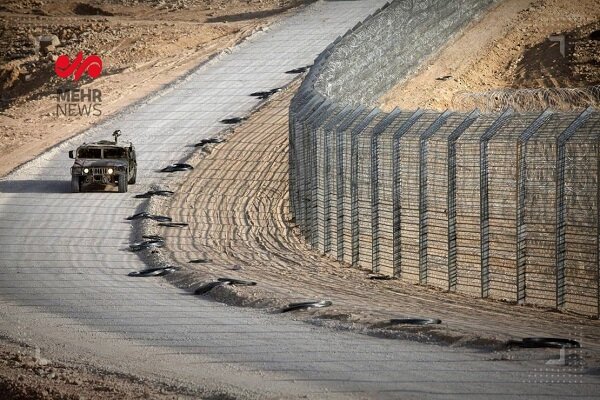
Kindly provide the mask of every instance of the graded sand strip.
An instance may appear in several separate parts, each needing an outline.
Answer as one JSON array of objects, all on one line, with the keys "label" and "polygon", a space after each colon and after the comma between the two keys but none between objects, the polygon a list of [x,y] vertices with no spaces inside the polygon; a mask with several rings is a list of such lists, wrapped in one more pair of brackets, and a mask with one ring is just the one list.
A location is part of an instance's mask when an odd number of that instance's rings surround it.
[{"label": "graded sand strip", "polygon": [[[381,327],[381,321],[404,316],[421,316],[441,318],[445,324],[423,330],[399,331],[399,335],[434,337],[450,343],[490,344],[487,339],[505,340],[509,338],[533,336],[556,336],[577,338],[597,356],[600,349],[600,321],[554,312],[473,298],[395,281],[372,281],[367,278],[367,272],[350,268],[312,252],[297,234],[289,220],[288,199],[288,130],[287,109],[295,88],[294,84],[228,136],[227,142],[211,147],[210,151],[196,156],[197,164],[194,171],[186,176],[171,201],[161,200],[153,202],[157,213],[172,216],[174,220],[189,223],[184,229],[163,228],[157,232],[167,239],[167,257],[185,268],[171,279],[178,285],[194,287],[201,282],[220,277],[235,277],[257,281],[259,286],[216,291],[214,297],[232,303],[274,307],[289,302],[316,299],[334,300],[334,308],[321,310],[313,315],[337,321],[344,326],[357,322],[356,328]],[[204,264],[189,264],[190,259],[211,259]],[[241,266],[242,270],[230,270],[235,265]]]}]

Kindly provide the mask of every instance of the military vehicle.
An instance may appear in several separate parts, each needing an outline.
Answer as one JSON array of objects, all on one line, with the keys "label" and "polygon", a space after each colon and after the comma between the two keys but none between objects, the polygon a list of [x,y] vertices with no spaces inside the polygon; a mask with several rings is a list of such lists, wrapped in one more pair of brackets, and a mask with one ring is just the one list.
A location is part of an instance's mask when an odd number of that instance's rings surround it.
[{"label": "military vehicle", "polygon": [[80,146],[74,151],[69,151],[69,157],[75,160],[71,170],[71,186],[72,192],[80,192],[84,185],[90,185],[94,184],[107,185],[113,184],[117,185],[119,193],[125,193],[128,189],[128,184],[136,184],[137,166],[136,155],[134,147],[130,142],[128,145],[122,145],[118,143],[118,138],[121,133],[119,129],[113,133],[114,141],[104,140],[92,143],[85,143]]}]

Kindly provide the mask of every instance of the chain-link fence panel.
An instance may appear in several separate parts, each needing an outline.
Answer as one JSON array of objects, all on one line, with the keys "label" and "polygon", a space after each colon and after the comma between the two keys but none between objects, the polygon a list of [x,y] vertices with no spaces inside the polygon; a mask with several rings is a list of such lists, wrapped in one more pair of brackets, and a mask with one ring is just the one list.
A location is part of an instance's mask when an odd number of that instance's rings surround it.
[{"label": "chain-link fence panel", "polygon": [[[580,131],[576,133],[565,143],[564,198],[565,225],[564,286],[562,303],[558,305],[565,309],[592,315],[597,311],[599,298],[599,246],[600,230],[598,208],[599,210],[600,193],[598,185],[600,170],[600,117],[596,112],[585,124]],[[596,132],[596,141],[590,140],[589,131]]]},{"label": "chain-link fence panel", "polygon": [[397,192],[400,210],[399,221],[400,251],[402,255],[400,267],[402,278],[410,282],[426,284],[427,279],[426,270],[422,269],[421,259],[422,255],[421,249],[422,239],[421,235],[420,194],[420,152],[421,136],[423,132],[434,127],[440,119],[439,113],[424,113],[418,121],[407,130],[398,141],[399,150],[397,162],[398,166],[399,187]]},{"label": "chain-link fence panel", "polygon": [[395,276],[393,244],[394,242],[393,231],[393,157],[394,153],[393,146],[394,142],[391,128],[399,121],[404,121],[411,114],[402,113],[399,109],[395,109],[380,120],[373,129],[371,135],[371,168],[373,180],[371,184],[371,206],[372,210],[371,229],[373,233],[372,268],[374,272],[390,276]]},{"label": "chain-link fence panel", "polygon": [[518,148],[517,144],[521,135],[535,120],[538,116],[517,117],[510,111],[505,111],[489,129],[492,137],[487,140],[487,168],[488,172],[486,186],[487,196],[487,249],[488,257],[485,270],[487,275],[484,281],[484,294],[488,297],[510,301],[517,301],[517,220],[518,186],[517,182],[518,174]]},{"label": "chain-link fence panel", "polygon": [[[410,62],[388,67],[388,75],[382,76],[379,62],[364,52],[373,51],[389,62],[394,51],[410,53],[415,45],[410,34],[392,45],[399,49],[390,50],[390,43],[378,39],[395,37],[397,25],[389,21],[404,21],[407,12],[424,26],[416,28],[424,36],[460,26],[464,14],[453,12],[453,6],[431,0],[416,4],[398,0],[337,40],[317,58],[290,107],[290,208],[303,235],[312,247],[341,261],[415,283],[430,285],[472,295],[559,308],[599,316],[599,244],[598,191],[600,118],[597,111],[520,113],[510,107],[491,114],[476,109],[465,113],[397,110],[387,113],[361,105],[410,68]],[[414,53],[421,56],[432,52],[426,47]],[[484,3],[473,0],[461,2],[483,7]]]},{"label": "chain-link fence panel", "polygon": [[332,51],[326,65],[316,80],[315,87],[318,92],[336,101],[354,104],[375,104],[378,98],[395,84],[416,69],[424,58],[429,57],[478,14],[494,2],[491,0],[457,0],[453,1],[435,0],[423,0],[419,1],[406,0],[394,2],[382,12],[378,12],[358,29],[346,35]]},{"label": "chain-link fence panel", "polygon": [[421,222],[424,226],[421,233],[426,239],[422,244],[425,248],[421,249],[422,253],[426,254],[426,258],[421,260],[427,272],[427,284],[444,289],[450,289],[449,252],[449,243],[450,225],[448,209],[449,197],[449,163],[448,144],[450,135],[457,129],[464,120],[463,116],[455,114],[449,115],[437,131],[427,135],[422,135],[421,140],[422,165],[421,174],[421,200],[422,208],[421,212],[422,218]]}]

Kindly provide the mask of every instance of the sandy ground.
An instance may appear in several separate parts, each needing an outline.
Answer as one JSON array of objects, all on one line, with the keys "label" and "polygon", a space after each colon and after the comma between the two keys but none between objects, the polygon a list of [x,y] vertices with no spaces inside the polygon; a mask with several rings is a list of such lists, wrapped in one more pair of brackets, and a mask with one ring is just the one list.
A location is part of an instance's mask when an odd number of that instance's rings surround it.
[{"label": "sandy ground", "polygon": [[[461,101],[453,101],[455,94],[461,92],[480,92],[498,88],[582,87],[600,84],[600,6],[597,0],[507,0],[502,2],[452,41],[415,74],[397,85],[380,99],[382,108],[388,111],[399,105],[404,108],[462,109]],[[550,40],[551,36],[566,35],[566,56],[561,55],[559,42]]]},{"label": "sandy ground", "polygon": [[[97,367],[93,367],[82,362],[78,364],[71,362],[66,363],[55,359],[48,359],[41,353],[40,349],[13,342],[0,338],[0,398],[14,400],[43,400],[52,399],[59,400],[108,399],[185,399],[200,398],[197,393],[171,385],[127,374],[104,371]],[[212,399],[229,399],[226,395],[219,396],[215,395]]]},{"label": "sandy ground", "polygon": [[[171,204],[154,204],[159,211],[191,224],[189,228],[157,232],[168,238],[169,252],[166,256],[185,269],[171,278],[176,284],[193,288],[214,278],[232,276],[258,281],[260,286],[247,288],[226,287],[215,290],[211,296],[228,303],[277,309],[288,302],[316,299],[333,299],[335,307],[301,317],[316,322],[334,321],[332,326],[366,330],[371,333],[445,342],[452,345],[501,346],[506,339],[525,336],[577,336],[597,353],[600,345],[599,324],[595,321],[551,311],[468,298],[455,294],[441,292],[396,281],[371,281],[366,272],[348,268],[311,252],[290,225],[287,207],[287,95],[280,98],[234,133],[228,141],[200,161]],[[479,22],[470,27],[417,75],[399,86],[383,100],[388,110],[395,106],[444,108],[451,106],[453,94],[460,90],[480,91],[495,87],[568,86],[597,84],[594,41],[587,39],[598,23],[598,10],[596,2],[537,1],[509,0],[502,3]],[[385,320],[405,316],[439,317],[446,323],[436,327],[420,328],[403,328],[386,326]],[[548,35],[563,33],[574,40],[569,50],[575,61],[557,62],[558,44],[547,41]],[[201,264],[189,264],[190,259],[211,260]],[[450,79],[436,80],[450,74]]]},{"label": "sandy ground", "polygon": [[[292,7],[310,2],[302,0],[225,1],[221,0],[182,0],[171,2],[148,0],[139,1],[115,0],[110,2],[63,0],[34,1],[6,0],[0,7],[0,177],[38,155],[48,148],[108,118],[119,110],[166,86],[206,60],[211,56],[229,48],[258,30],[267,29],[268,24]],[[65,116],[58,112],[56,89],[74,86],[74,82],[57,77],[54,71],[54,61],[59,54],[66,54],[73,58],[81,50],[85,55],[96,54],[102,57],[103,71],[101,76],[93,80],[84,76],[76,86],[86,89],[97,89],[101,91],[101,115]],[[36,37],[46,34],[56,34],[61,45],[47,54],[36,48]]]},{"label": "sandy ground", "polygon": [[[576,337],[584,343],[587,359],[594,365],[600,365],[600,321],[536,308],[516,306],[500,302],[478,299],[392,280],[382,281],[369,279],[368,272],[348,267],[311,251],[290,222],[288,203],[288,130],[287,109],[295,87],[291,87],[227,136],[227,141],[199,152],[189,161],[196,168],[180,180],[180,186],[172,188],[177,194],[170,198],[153,198],[149,207],[153,213],[171,216],[174,221],[189,223],[185,228],[162,228],[150,223],[145,224],[145,233],[164,235],[167,246],[154,254],[154,264],[172,262],[183,268],[168,277],[172,283],[192,290],[216,278],[231,277],[258,282],[257,286],[223,286],[208,293],[211,297],[230,304],[266,308],[275,312],[289,302],[326,299],[334,302],[332,307],[316,311],[293,313],[293,317],[339,329],[352,329],[375,335],[438,342],[456,346],[473,346],[485,349],[507,350],[504,344],[507,339],[534,336]],[[444,323],[423,327],[390,326],[389,318],[418,317],[440,318]],[[204,263],[189,263],[199,258]]]}]

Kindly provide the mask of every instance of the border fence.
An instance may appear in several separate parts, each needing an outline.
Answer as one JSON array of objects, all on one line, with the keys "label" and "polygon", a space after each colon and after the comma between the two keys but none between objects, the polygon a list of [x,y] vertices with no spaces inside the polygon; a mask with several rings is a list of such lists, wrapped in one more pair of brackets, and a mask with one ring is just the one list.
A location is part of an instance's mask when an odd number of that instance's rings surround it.
[{"label": "border fence", "polygon": [[314,249],[341,261],[410,282],[483,297],[572,311],[590,316],[599,317],[600,191],[600,113],[591,108],[574,112],[545,111],[521,113],[508,109],[493,113],[394,109],[390,114],[371,106],[379,96],[417,66],[420,60],[441,46],[450,34],[461,29],[492,2],[483,0],[426,0],[414,3],[406,0],[389,3],[330,45],[316,60],[290,105],[289,122],[290,209],[304,237]]}]

